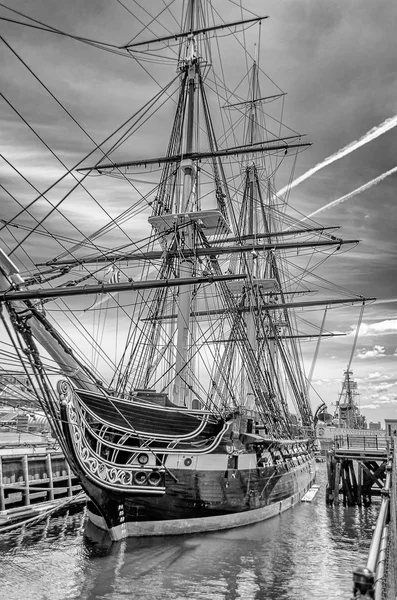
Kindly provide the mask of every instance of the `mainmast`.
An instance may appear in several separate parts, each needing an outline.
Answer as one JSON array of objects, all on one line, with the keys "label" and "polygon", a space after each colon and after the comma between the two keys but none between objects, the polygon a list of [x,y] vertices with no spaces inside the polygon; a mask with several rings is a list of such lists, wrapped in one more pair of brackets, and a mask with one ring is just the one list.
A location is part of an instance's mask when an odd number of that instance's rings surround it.
[{"label": "mainmast", "polygon": [[[178,305],[176,355],[175,369],[176,373],[173,389],[173,403],[184,406],[189,404],[188,396],[189,392],[187,377],[187,366],[189,355],[189,349],[191,345],[190,316],[193,286],[185,288],[179,288]],[[191,0],[188,15],[191,33],[188,37],[186,53],[183,70],[186,74],[187,96],[187,118],[184,145],[185,154],[189,155],[196,150],[194,146],[194,124],[198,67],[198,61],[196,41],[193,32],[195,28],[195,0]],[[183,180],[182,192],[176,212],[182,215],[180,221],[182,227],[188,220],[187,212],[194,207],[195,185],[196,170],[192,158],[188,158],[181,161],[180,168]],[[194,267],[192,258],[183,256],[185,247],[192,250],[194,233],[192,225],[186,224],[177,240],[178,248],[180,254],[179,277],[189,277],[193,275]]]},{"label": "mainmast", "polygon": [[[247,167],[246,174],[246,196],[248,205],[246,211],[246,221],[244,229],[241,233],[253,236],[258,229],[256,210],[258,199],[258,190],[256,184],[256,166],[254,161]],[[251,102],[248,108],[248,129],[246,143],[252,146],[257,142],[257,115],[256,100],[258,83],[256,65],[255,61],[252,68],[251,91]],[[247,330],[247,335],[249,343],[256,357],[258,356],[258,347],[256,326],[254,313],[251,311],[246,314],[245,319]],[[260,276],[258,272],[257,257],[257,252],[253,250],[247,257],[246,261],[248,273],[251,273],[251,278],[258,279]],[[247,378],[248,383],[247,396],[247,403],[250,408],[255,408],[255,390],[253,389],[252,382]],[[254,294],[255,290],[252,279],[247,282],[247,288],[248,302],[251,307],[255,302]]]}]

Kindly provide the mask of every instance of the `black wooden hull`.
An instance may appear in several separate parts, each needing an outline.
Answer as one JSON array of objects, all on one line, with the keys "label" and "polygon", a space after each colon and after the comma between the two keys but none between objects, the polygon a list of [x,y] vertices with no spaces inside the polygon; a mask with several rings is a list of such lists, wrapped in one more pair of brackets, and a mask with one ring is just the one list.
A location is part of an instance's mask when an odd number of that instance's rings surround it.
[{"label": "black wooden hull", "polygon": [[279,472],[274,468],[220,471],[209,471],[180,469],[171,471],[178,482],[167,476],[165,484],[166,491],[164,495],[155,497],[133,493],[129,494],[120,494],[101,488],[81,473],[82,485],[91,501],[88,505],[88,515],[91,522],[98,527],[108,531],[113,541],[129,537],[173,535],[219,530],[242,526],[262,521],[277,515],[295,505],[312,485],[315,477],[315,458],[309,458],[306,462],[289,470],[283,469]]}]

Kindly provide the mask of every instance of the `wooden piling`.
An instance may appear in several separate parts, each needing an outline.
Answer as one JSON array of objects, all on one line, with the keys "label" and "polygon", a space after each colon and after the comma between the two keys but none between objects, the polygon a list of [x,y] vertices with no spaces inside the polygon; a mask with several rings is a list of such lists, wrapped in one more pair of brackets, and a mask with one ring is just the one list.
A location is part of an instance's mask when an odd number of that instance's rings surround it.
[{"label": "wooden piling", "polygon": [[54,491],[53,476],[52,469],[51,454],[47,452],[46,458],[46,462],[47,474],[49,481],[49,500],[54,500]]},{"label": "wooden piling", "polygon": [[331,453],[327,453],[327,477],[328,479],[326,489],[326,504],[332,505],[334,500],[334,489],[335,467],[335,459]]},{"label": "wooden piling", "polygon": [[362,465],[360,461],[358,461],[358,465],[357,486],[357,502],[358,506],[362,506]]},{"label": "wooden piling", "polygon": [[339,506],[339,490],[340,476],[341,466],[340,462],[337,462],[336,465],[335,471],[334,492],[334,502],[335,506]]},{"label": "wooden piling", "polygon": [[25,506],[29,506],[30,504],[30,496],[29,479],[28,458],[25,454],[22,458],[22,466],[24,481],[25,484],[24,487],[23,501]]},{"label": "wooden piling", "polygon": [[350,474],[351,478],[353,494],[354,495],[353,500],[353,504],[356,504],[358,500],[358,490],[356,474],[355,473],[353,461],[349,461]]},{"label": "wooden piling", "polygon": [[350,482],[349,465],[350,461],[346,460],[343,462],[342,477],[342,482],[344,493],[344,505],[348,504],[350,506],[354,505],[351,481]]}]

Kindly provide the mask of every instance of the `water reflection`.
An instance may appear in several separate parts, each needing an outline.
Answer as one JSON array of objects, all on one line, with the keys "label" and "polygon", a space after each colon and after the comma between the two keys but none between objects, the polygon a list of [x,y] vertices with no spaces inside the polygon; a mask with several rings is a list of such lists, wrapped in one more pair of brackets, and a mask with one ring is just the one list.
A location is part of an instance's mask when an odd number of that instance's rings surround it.
[{"label": "water reflection", "polygon": [[299,598],[344,599],[349,597],[352,585],[351,568],[365,562],[378,507],[363,508],[325,507],[325,466],[321,465],[318,480],[322,487],[313,504],[300,504],[292,510],[267,522],[239,529],[208,534],[159,538],[128,539],[112,545],[108,536],[87,524],[83,534],[82,515],[76,515],[55,519],[28,532],[0,538],[0,567],[2,575],[2,590],[8,599],[55,600],[77,599],[86,600],[156,599],[167,600],[197,599],[232,600],[290,600]]}]

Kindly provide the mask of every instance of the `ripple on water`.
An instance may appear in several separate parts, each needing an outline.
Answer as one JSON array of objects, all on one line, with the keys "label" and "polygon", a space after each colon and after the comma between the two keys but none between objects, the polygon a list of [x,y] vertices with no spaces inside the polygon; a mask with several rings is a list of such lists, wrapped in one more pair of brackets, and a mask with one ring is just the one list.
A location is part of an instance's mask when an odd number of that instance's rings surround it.
[{"label": "ripple on water", "polygon": [[253,526],[209,534],[149,539],[125,540],[116,544],[111,543],[108,536],[87,525],[83,534],[84,513],[68,514],[51,519],[26,531],[0,536],[0,576],[2,596],[8,600],[130,600],[248,600],[347,599],[352,589],[351,570],[359,564],[365,563],[378,507],[363,508],[325,507],[325,465],[320,465],[318,479],[321,489],[313,503],[304,503],[276,518]]}]

